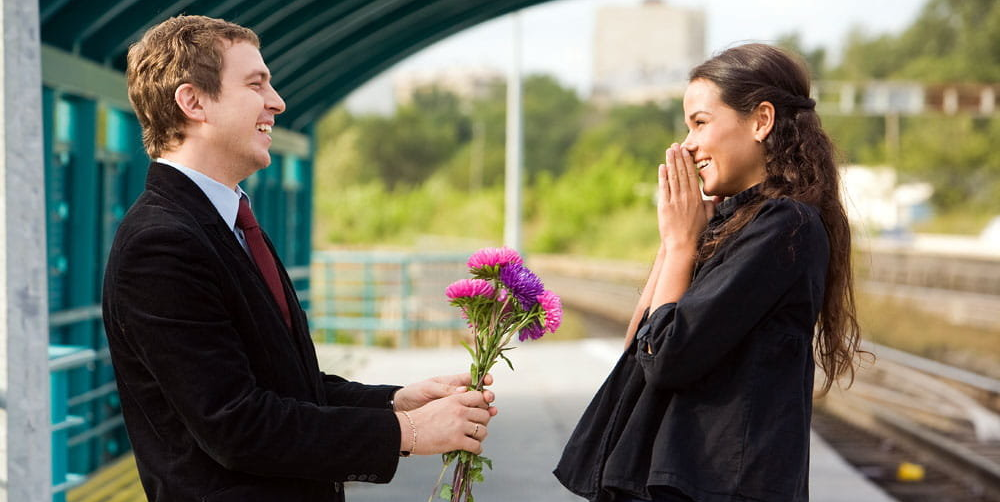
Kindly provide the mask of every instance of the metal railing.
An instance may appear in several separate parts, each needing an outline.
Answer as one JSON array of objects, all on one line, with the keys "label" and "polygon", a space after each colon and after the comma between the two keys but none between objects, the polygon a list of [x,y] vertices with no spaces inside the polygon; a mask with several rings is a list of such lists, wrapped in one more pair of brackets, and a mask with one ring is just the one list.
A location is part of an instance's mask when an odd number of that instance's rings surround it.
[{"label": "metal railing", "polygon": [[448,343],[465,330],[465,323],[448,304],[443,292],[448,284],[464,276],[466,255],[450,253],[433,254],[415,253],[329,251],[313,253],[310,307],[310,322],[315,340],[325,342],[343,342],[406,347],[416,344],[422,345]]},{"label": "metal railing", "polygon": [[86,418],[69,413],[72,399],[69,395],[70,370],[80,368],[91,364],[98,358],[98,354],[92,349],[85,347],[54,345],[49,347],[49,362],[52,427],[52,474],[53,486],[52,490],[54,502],[64,502],[67,490],[82,483],[86,478],[86,474],[70,472],[69,450],[75,437],[70,437],[70,429],[86,424]]}]

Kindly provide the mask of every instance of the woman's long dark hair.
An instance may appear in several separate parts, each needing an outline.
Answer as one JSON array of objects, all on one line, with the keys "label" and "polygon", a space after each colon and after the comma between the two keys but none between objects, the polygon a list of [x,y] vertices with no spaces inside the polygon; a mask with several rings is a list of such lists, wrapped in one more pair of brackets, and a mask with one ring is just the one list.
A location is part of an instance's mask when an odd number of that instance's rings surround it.
[{"label": "woman's long dark hair", "polygon": [[708,235],[699,258],[706,259],[724,242],[750,222],[768,199],[787,197],[818,207],[828,236],[830,253],[823,304],[816,334],[815,357],[827,377],[820,394],[828,392],[834,381],[846,374],[853,383],[855,354],[859,351],[860,332],[856,317],[851,260],[851,233],[845,211],[840,198],[840,181],[833,144],[822,128],[813,100],[809,97],[810,85],[808,73],[799,59],[775,47],[763,44],[748,44],[729,49],[691,70],[690,80],[703,79],[718,85],[724,103],[746,117],[766,100],[775,107],[774,127],[763,143],[765,148],[766,174],[757,198],[753,202],[743,206],[717,230]]}]

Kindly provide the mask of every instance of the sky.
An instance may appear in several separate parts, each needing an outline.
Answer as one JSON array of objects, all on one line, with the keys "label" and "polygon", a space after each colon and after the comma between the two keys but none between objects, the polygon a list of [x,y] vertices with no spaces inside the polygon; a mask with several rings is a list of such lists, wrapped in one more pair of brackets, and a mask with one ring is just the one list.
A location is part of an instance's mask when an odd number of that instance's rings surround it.
[{"label": "sky", "polygon": [[[667,4],[704,9],[706,16],[706,47],[709,55],[742,41],[773,41],[782,35],[798,31],[805,48],[825,47],[834,59],[851,27],[862,27],[867,33],[899,33],[915,19],[926,0],[665,0]],[[522,35],[522,68],[527,73],[546,73],[554,76],[565,85],[574,87],[583,98],[591,94],[592,40],[597,11],[603,5],[638,5],[642,0],[556,0],[525,9],[519,13]],[[509,15],[470,28],[428,47],[395,65],[352,99],[363,102],[368,94],[372,99],[391,94],[391,78],[397,72],[452,69],[458,67],[493,68],[507,73],[512,61],[513,23]]]}]

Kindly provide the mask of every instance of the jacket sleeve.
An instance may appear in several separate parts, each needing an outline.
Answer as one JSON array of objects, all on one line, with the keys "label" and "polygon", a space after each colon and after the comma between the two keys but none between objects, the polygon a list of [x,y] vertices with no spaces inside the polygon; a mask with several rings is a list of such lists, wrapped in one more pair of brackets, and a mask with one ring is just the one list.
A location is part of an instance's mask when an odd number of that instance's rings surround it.
[{"label": "jacket sleeve", "polygon": [[390,385],[368,385],[357,382],[349,381],[337,375],[322,374],[323,384],[328,404],[336,406],[349,406],[373,408],[388,408],[389,401],[393,395],[402,386]]},{"label": "jacket sleeve", "polygon": [[666,390],[683,390],[712,371],[762,320],[780,301],[793,284],[801,277],[816,254],[813,248],[826,243],[825,232],[817,217],[811,222],[805,206],[788,199],[775,199],[765,203],[756,217],[723,248],[720,262],[706,266],[679,301],[662,305],[651,314],[647,323],[637,335],[637,357],[649,385]]},{"label": "jacket sleeve", "polygon": [[226,305],[228,300],[219,286],[218,267],[213,265],[214,252],[210,246],[185,230],[154,225],[137,232],[121,248],[109,279],[112,283],[111,320],[129,348],[147,369],[151,379],[132,385],[154,385],[203,451],[228,469],[260,475],[341,481],[354,473],[376,474],[385,483],[394,475],[398,461],[400,428],[394,414],[388,409],[342,406],[322,406],[283,396],[257,386],[240,334],[235,330]]}]

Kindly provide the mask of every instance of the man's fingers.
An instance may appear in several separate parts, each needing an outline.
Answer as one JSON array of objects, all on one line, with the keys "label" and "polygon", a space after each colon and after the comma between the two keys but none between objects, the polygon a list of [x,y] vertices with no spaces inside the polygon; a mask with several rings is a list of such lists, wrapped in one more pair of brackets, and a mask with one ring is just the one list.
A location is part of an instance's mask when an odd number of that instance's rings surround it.
[{"label": "man's fingers", "polygon": [[467,372],[458,374],[439,376],[433,379],[438,382],[450,385],[456,387],[462,386],[467,387],[471,385],[471,374]]},{"label": "man's fingers", "polygon": [[467,410],[463,416],[467,421],[483,424],[487,424],[492,417],[490,413],[487,409],[479,408],[465,408]]},{"label": "man's fingers", "polygon": [[487,426],[484,424],[473,422],[469,422],[470,428],[466,435],[481,442],[488,436]]},{"label": "man's fingers", "polygon": [[460,441],[460,449],[473,453],[477,455],[481,454],[483,450],[481,442],[467,436]]},{"label": "man's fingers", "polygon": [[467,407],[482,408],[484,409],[488,407],[488,402],[485,398],[483,392],[477,391],[468,391],[458,396],[459,402]]}]

